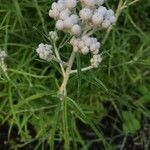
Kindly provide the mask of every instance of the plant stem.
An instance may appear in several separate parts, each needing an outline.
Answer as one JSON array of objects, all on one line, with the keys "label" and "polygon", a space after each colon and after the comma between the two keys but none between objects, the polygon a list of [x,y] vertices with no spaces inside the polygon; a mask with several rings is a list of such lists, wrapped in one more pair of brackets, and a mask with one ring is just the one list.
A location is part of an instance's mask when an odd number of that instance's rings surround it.
[{"label": "plant stem", "polygon": [[[61,58],[59,54],[58,50],[55,43],[54,44],[54,49],[56,56],[58,60],[61,60]],[[62,63],[59,63],[60,65],[63,76],[64,78],[65,75],[65,71]]]},{"label": "plant stem", "polygon": [[73,51],[68,62],[68,67],[67,67],[65,72],[64,75],[63,81],[60,88],[59,93],[60,95],[64,97],[65,96],[67,95],[66,88],[70,75],[71,70],[73,63],[75,59],[75,52]]},{"label": "plant stem", "polygon": [[[60,60],[54,56],[52,59],[53,60],[57,62],[58,63],[62,64],[64,68],[65,67],[69,65],[68,64],[62,60]],[[50,59],[50,61],[51,61],[51,60]]]},{"label": "plant stem", "polygon": [[[81,69],[82,72],[87,71],[93,69],[93,66],[89,66]],[[78,72],[77,68],[76,70],[73,70],[69,73],[72,74],[77,73]]]},{"label": "plant stem", "polygon": [[125,3],[128,1],[125,1],[123,8],[122,6],[123,9],[128,7],[129,6],[134,4],[138,2],[139,2],[139,0],[135,0],[127,4]]}]

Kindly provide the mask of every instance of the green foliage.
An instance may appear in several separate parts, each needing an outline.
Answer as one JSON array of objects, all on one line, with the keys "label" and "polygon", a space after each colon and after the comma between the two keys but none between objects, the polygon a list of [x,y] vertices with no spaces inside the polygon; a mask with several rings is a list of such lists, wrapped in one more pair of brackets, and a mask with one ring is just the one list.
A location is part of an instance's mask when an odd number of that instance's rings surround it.
[{"label": "green foliage", "polygon": [[135,114],[130,113],[132,112],[126,111],[122,113],[124,122],[123,127],[123,129],[124,133],[128,134],[129,133],[134,133],[138,130],[140,129],[140,125],[139,120],[137,120],[135,116],[133,115]]},{"label": "green foliage", "polygon": [[[2,125],[7,125],[10,127],[5,132],[6,138],[0,133],[2,140],[7,141],[12,149],[20,149],[30,145],[34,149],[46,149],[45,145],[49,145],[50,149],[54,149],[60,145],[66,150],[71,148],[75,150],[82,149],[86,150],[94,147],[98,143],[102,149],[129,149],[127,139],[129,134],[135,139],[139,138],[138,143],[144,145],[145,149],[149,147],[148,133],[150,120],[150,87],[149,82],[150,70],[150,35],[149,26],[150,20],[148,16],[149,5],[149,1],[140,1],[126,8],[122,13],[116,25],[107,39],[101,50],[103,55],[103,60],[98,69],[92,70],[85,72],[81,72],[81,67],[86,65],[90,61],[88,57],[77,55],[74,68],[78,67],[78,74],[71,75],[68,87],[68,97],[62,101],[59,100],[57,93],[59,85],[62,80],[59,70],[59,66],[54,63],[49,63],[39,60],[35,52],[37,45],[42,42],[46,43],[50,42],[47,37],[49,31],[54,29],[54,22],[48,16],[48,10],[53,1],[49,0],[0,0],[0,47],[7,51],[8,55],[6,62],[8,68],[7,75],[3,72],[0,72],[0,130],[4,131]],[[64,33],[59,33],[60,40],[57,43],[60,49],[61,55],[66,61],[70,53],[71,48],[67,42],[69,37],[64,35]],[[95,34],[100,41],[102,41],[106,33],[104,32]],[[107,1],[115,10],[118,1]],[[4,143],[0,144],[0,149],[6,149]],[[115,142],[116,138],[122,136],[124,137],[116,140],[120,143]],[[12,136],[15,131],[17,140]]]}]

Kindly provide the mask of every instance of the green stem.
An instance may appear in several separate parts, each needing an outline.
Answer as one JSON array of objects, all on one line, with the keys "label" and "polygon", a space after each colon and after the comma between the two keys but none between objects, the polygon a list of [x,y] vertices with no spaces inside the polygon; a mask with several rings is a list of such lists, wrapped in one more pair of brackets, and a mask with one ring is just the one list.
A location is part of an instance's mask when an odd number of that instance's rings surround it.
[{"label": "green stem", "polygon": [[62,116],[63,114],[62,118],[63,124],[64,140],[64,150],[69,150],[70,143],[69,145],[70,142],[69,141],[69,135],[68,122],[68,118],[67,120],[68,116],[67,113],[68,115],[67,106],[67,102],[65,99],[62,103],[63,109]]},{"label": "green stem", "polygon": [[[93,69],[93,66],[87,66],[89,67],[82,68],[81,71],[83,72]],[[77,73],[78,72],[77,68],[76,70],[73,70],[69,73],[72,74]]]}]

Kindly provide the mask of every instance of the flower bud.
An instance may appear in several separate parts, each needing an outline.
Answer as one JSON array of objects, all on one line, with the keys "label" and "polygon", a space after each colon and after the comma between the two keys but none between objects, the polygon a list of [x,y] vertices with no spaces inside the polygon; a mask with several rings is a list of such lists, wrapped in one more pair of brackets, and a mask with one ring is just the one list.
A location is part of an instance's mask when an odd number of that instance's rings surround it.
[{"label": "flower bud", "polygon": [[114,16],[110,16],[109,20],[113,25],[116,21],[116,17]]},{"label": "flower bud", "polygon": [[107,15],[110,16],[114,16],[114,11],[112,9],[108,9],[110,10],[107,10]]},{"label": "flower bud", "polygon": [[58,20],[56,23],[56,28],[59,30],[63,30],[64,28],[64,22],[62,20]]},{"label": "flower bud", "polygon": [[68,9],[64,9],[66,10],[61,11],[59,17],[61,20],[64,20],[68,18],[70,14],[70,11]]},{"label": "flower bud", "polygon": [[70,19],[69,17],[65,19],[64,22],[64,27],[67,28],[72,28],[73,24],[73,20],[72,22],[71,17]]},{"label": "flower bud", "polygon": [[77,3],[77,0],[65,0],[65,4],[68,9],[72,9],[76,7]]},{"label": "flower bud", "polygon": [[36,51],[41,59],[49,61],[50,60],[53,58],[52,46],[50,45],[45,44],[41,43],[40,45],[39,43],[38,49],[37,47]]},{"label": "flower bud", "polygon": [[81,28],[77,23],[75,26],[74,24],[72,28],[71,29],[72,33],[75,35],[80,35],[81,33]]},{"label": "flower bud", "polygon": [[79,22],[79,17],[77,15],[73,14],[70,16],[70,17],[73,23],[76,24]]},{"label": "flower bud", "polygon": [[88,8],[83,8],[79,13],[80,16],[82,20],[86,21],[87,20],[91,19],[91,18],[93,14],[92,10]]},{"label": "flower bud", "polygon": [[97,12],[101,14],[103,16],[107,13],[107,9],[103,6],[100,6],[97,10]]},{"label": "flower bud", "polygon": [[52,31],[50,32],[49,33],[49,34],[51,38],[53,41],[57,41],[58,37],[57,32],[56,31]]},{"label": "flower bud", "polygon": [[105,0],[97,0],[97,5],[100,6],[104,4]]},{"label": "flower bud", "polygon": [[86,55],[87,54],[89,53],[89,48],[85,46],[81,49],[82,54]]},{"label": "flower bud", "polygon": [[82,1],[86,4],[85,5],[92,7],[94,7],[96,4],[96,0],[84,0]]},{"label": "flower bud", "polygon": [[96,25],[100,25],[101,24],[103,20],[103,16],[99,13],[95,13],[92,18],[92,22]]},{"label": "flower bud", "polygon": [[111,24],[109,20],[104,20],[102,24],[103,29],[104,28],[108,28]]}]

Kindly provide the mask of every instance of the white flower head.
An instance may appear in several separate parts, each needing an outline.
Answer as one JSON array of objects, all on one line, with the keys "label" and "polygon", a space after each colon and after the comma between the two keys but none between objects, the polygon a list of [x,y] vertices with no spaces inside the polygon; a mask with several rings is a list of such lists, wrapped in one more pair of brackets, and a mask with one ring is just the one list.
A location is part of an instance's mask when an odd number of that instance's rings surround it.
[{"label": "white flower head", "polygon": [[58,2],[57,7],[57,8],[60,12],[64,10],[65,8],[66,10],[66,7],[64,3],[62,2]]},{"label": "white flower head", "polygon": [[77,4],[77,0],[65,0],[65,4],[66,8],[71,9],[75,8]]},{"label": "white flower head", "polygon": [[93,14],[92,10],[89,8],[83,8],[79,13],[80,16],[83,21],[91,19],[91,18]]},{"label": "white flower head", "polygon": [[7,53],[3,50],[0,49],[0,67],[5,73],[7,70],[7,66],[4,61],[5,61],[6,56],[7,58]]},{"label": "white flower head", "polygon": [[110,16],[114,16],[114,11],[112,9],[108,9],[110,10],[107,10],[107,15]]},{"label": "white flower head", "polygon": [[60,13],[59,12],[57,9],[54,9],[49,11],[49,16],[55,19],[57,19],[58,18]]},{"label": "white flower head", "polygon": [[97,5],[100,6],[104,4],[105,2],[105,0],[95,0],[97,1]]},{"label": "white flower head", "polygon": [[50,60],[53,58],[53,54],[52,47],[51,45],[41,43],[40,45],[39,43],[38,49],[37,47],[36,51],[41,59],[49,61]]},{"label": "white flower head", "polygon": [[64,20],[69,17],[70,13],[71,14],[70,10],[66,9],[62,11],[61,10],[59,17],[59,19]]},{"label": "white flower head", "polygon": [[112,23],[108,20],[104,20],[102,23],[102,27],[104,28],[108,28],[111,24]]},{"label": "white flower head", "polygon": [[97,68],[101,62],[102,60],[102,59],[101,55],[97,54],[92,56],[94,57],[92,59],[91,57],[90,63],[91,61],[91,65],[95,68]]},{"label": "white flower head", "polygon": [[104,16],[107,12],[107,11],[106,7],[102,6],[100,6],[97,10],[98,13]]},{"label": "white flower head", "polygon": [[103,19],[103,15],[101,15],[101,14],[97,12],[97,13],[94,14],[92,18],[92,23],[93,21],[94,25],[100,25],[102,22],[104,18]]},{"label": "white flower head", "polygon": [[68,29],[71,29],[73,27],[74,23],[70,17],[69,17],[65,19],[64,22],[64,27]]},{"label": "white flower head", "polygon": [[0,59],[2,59],[6,57],[7,57],[7,53],[3,50],[0,49]]},{"label": "white flower head", "polygon": [[81,49],[82,54],[86,55],[87,54],[89,53],[89,48],[85,46]]},{"label": "white flower head", "polygon": [[64,22],[65,21],[59,20],[55,23],[57,24],[55,25],[58,30],[63,30],[64,28]]},{"label": "white flower head", "polygon": [[72,28],[71,29],[71,30],[74,36],[75,35],[80,35],[81,33],[81,28],[77,23],[75,26],[74,24]]},{"label": "white flower head", "polygon": [[85,4],[86,5],[90,7],[94,7],[97,3],[97,0],[82,0]]},{"label": "white flower head", "polygon": [[76,24],[79,22],[79,18],[78,15],[74,14],[73,13],[70,17],[73,23]]}]

